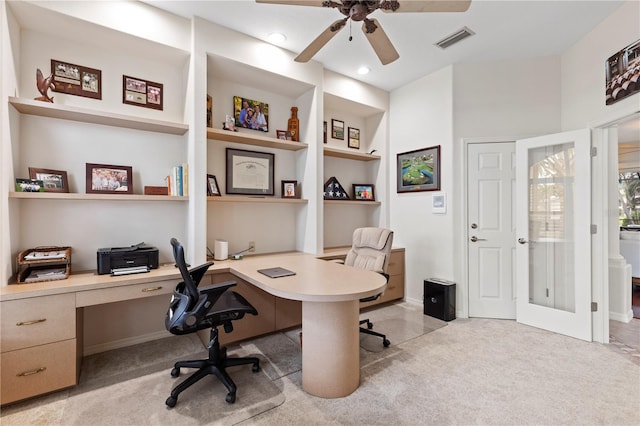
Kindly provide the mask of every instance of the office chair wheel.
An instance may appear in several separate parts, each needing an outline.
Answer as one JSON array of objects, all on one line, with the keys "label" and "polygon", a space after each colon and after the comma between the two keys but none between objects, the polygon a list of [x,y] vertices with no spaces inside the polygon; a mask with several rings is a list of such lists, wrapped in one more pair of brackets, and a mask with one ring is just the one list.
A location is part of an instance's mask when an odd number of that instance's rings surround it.
[{"label": "office chair wheel", "polygon": [[[174,367],[171,371],[171,376],[174,377],[174,378],[179,376],[180,374],[180,368],[176,367]],[[169,405],[168,402],[167,405]],[[174,404],[175,406],[175,401]]]},{"label": "office chair wheel", "polygon": [[260,371],[260,367],[259,364],[255,363],[257,364],[253,364],[252,368],[252,372],[255,373],[259,372]]},{"label": "office chair wheel", "polygon": [[230,392],[226,395],[225,400],[226,402],[230,404],[234,403],[236,398],[236,396],[235,392]]},{"label": "office chair wheel", "polygon": [[384,339],[383,342],[383,346],[385,347],[389,347],[390,345],[390,341],[388,339]]},{"label": "office chair wheel", "polygon": [[165,402],[166,405],[171,408],[175,407],[175,406],[177,402],[177,398],[172,396],[169,396]]},{"label": "office chair wheel", "polygon": [[369,322],[367,324],[367,328],[370,329],[374,328],[373,327],[373,323]]}]

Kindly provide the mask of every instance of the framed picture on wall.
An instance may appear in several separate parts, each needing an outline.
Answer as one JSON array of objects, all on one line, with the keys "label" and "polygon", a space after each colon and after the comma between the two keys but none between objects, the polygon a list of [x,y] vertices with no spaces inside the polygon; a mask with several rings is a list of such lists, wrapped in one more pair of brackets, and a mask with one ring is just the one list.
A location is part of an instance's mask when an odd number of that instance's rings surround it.
[{"label": "framed picture on wall", "polygon": [[440,190],[440,145],[416,150],[397,154],[397,193],[407,192],[430,191]]},{"label": "framed picture on wall", "polygon": [[268,123],[269,108],[267,103],[237,96],[233,97],[235,123],[236,127],[240,127],[267,132],[269,128]]},{"label": "framed picture on wall", "polygon": [[348,127],[348,147],[350,148],[359,149],[360,147],[360,130],[356,128]]},{"label": "framed picture on wall", "polygon": [[157,83],[142,79],[123,75],[123,103],[133,105],[159,110],[163,110],[163,84]]},{"label": "framed picture on wall", "polygon": [[259,195],[274,195],[274,154],[229,148],[226,148],[226,194]]},{"label": "framed picture on wall", "polygon": [[102,93],[101,70],[91,68],[53,59],[51,59],[51,72],[54,76],[54,84],[53,91],[63,93],[79,96],[97,99],[102,99]]},{"label": "framed picture on wall", "polygon": [[333,139],[337,139],[344,140],[344,122],[340,120],[334,119],[331,120],[332,124],[332,137]]}]

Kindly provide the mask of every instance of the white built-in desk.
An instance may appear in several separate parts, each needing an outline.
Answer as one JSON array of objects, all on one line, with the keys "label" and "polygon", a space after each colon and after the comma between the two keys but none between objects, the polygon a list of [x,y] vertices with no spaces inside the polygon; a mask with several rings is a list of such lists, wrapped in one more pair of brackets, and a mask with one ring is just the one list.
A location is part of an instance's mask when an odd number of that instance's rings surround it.
[{"label": "white built-in desk", "polygon": [[[73,274],[65,280],[4,286],[0,288],[2,351],[0,361],[2,371],[0,403],[4,404],[76,384],[82,355],[82,321],[76,310],[83,307],[171,293],[181,276],[174,266],[162,266],[148,273],[115,277],[90,272]],[[360,376],[359,359],[359,299],[380,293],[386,286],[385,278],[374,272],[359,270],[336,263],[321,260],[314,255],[295,252],[290,253],[247,257],[239,261],[217,261],[208,271],[209,275],[229,273],[277,297],[302,302],[303,349],[302,354],[302,388],[312,395],[328,398],[344,397],[358,388]],[[273,279],[260,274],[257,269],[279,266],[297,272],[294,276]]]}]

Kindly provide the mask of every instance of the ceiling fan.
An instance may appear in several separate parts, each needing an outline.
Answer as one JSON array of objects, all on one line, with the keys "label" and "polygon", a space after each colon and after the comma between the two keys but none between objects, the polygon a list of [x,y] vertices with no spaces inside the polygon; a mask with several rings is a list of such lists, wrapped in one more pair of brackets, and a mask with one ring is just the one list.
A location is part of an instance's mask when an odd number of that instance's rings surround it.
[{"label": "ceiling fan", "polygon": [[258,3],[310,6],[335,8],[346,17],[334,22],[314,40],[294,59],[298,62],[307,62],[329,41],[344,27],[349,19],[353,21],[363,21],[362,30],[383,65],[389,64],[399,58],[398,53],[382,28],[377,19],[367,17],[372,13],[379,9],[386,13],[458,12],[465,12],[469,7],[471,0],[347,0],[336,1],[325,0],[254,0]]}]

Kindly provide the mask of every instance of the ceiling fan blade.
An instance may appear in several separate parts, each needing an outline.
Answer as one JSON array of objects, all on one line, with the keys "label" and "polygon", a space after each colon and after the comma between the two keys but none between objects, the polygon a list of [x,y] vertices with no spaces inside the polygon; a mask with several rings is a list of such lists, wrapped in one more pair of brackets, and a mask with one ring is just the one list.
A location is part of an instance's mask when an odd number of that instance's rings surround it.
[{"label": "ceiling fan blade", "polygon": [[465,12],[469,7],[472,0],[385,0],[381,2],[380,8],[383,12],[390,13],[426,12]]},{"label": "ceiling fan blade", "polygon": [[366,19],[363,24],[362,29],[369,42],[382,63],[384,66],[398,59],[399,55],[379,23],[376,19]]},{"label": "ceiling fan blade", "polygon": [[278,4],[287,5],[312,6],[319,7],[323,7],[323,0],[254,0],[258,3]]},{"label": "ceiling fan blade", "polygon": [[332,24],[313,41],[294,59],[297,62],[307,62],[328,42],[344,27],[349,17],[336,21]]}]

